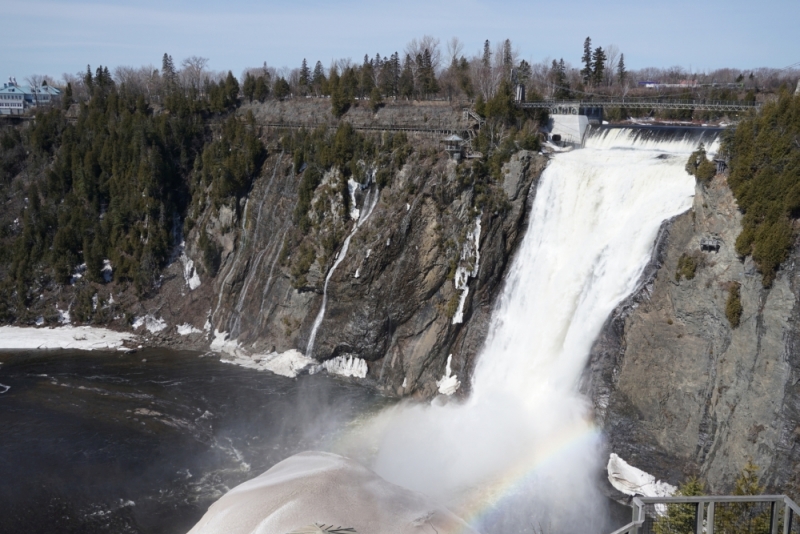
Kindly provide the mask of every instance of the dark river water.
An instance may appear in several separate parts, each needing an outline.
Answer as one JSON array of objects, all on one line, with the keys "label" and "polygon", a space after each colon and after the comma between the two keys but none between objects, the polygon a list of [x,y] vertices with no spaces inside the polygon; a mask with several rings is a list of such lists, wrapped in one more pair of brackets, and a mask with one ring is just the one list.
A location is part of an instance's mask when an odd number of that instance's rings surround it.
[{"label": "dark river water", "polygon": [[301,450],[324,449],[353,421],[391,402],[362,386],[320,375],[291,379],[221,363],[216,356],[154,349],[134,353],[65,351],[0,353],[0,533],[77,532],[179,533],[188,531],[218,497],[235,485],[260,474],[279,461]]}]

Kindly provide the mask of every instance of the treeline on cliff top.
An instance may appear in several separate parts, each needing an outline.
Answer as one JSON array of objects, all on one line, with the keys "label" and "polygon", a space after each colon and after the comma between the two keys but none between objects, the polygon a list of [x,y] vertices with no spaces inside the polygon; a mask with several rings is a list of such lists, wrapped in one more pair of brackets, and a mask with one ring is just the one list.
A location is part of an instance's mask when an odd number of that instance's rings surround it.
[{"label": "treeline on cliff top", "polygon": [[723,144],[723,153],[727,152],[730,157],[730,172],[728,183],[743,214],[743,228],[735,243],[737,253],[742,256],[751,255],[762,274],[763,285],[768,288],[774,280],[777,270],[786,259],[796,240],[798,219],[800,215],[800,97],[784,88],[776,101],[765,104],[759,112],[740,122]]},{"label": "treeline on cliff top", "polygon": [[[251,113],[234,113],[244,97],[241,87],[231,73],[218,81],[206,79],[202,88],[181,86],[168,56],[157,93],[114,81],[107,68],[88,69],[81,81],[83,97],[68,84],[60,107],[37,110],[36,120],[19,126],[6,125],[0,131],[0,187],[6,206],[0,225],[0,321],[31,322],[41,315],[35,303],[43,293],[73,286],[73,318],[80,322],[106,322],[112,318],[95,302],[93,284],[99,286],[112,280],[144,296],[159,285],[162,268],[170,261],[185,232],[190,231],[208,208],[217,209],[224,204],[238,211],[268,155],[265,143],[292,154],[295,172],[306,166],[309,171],[298,174],[300,198],[294,218],[300,237],[307,231],[309,202],[325,171],[335,165],[342,170],[339,192],[347,205],[346,177],[362,172],[356,161],[366,158],[384,166],[376,177],[379,188],[386,185],[412,151],[403,135],[382,146],[343,122],[336,132],[323,129],[271,138],[258,127]],[[501,79],[495,96],[479,105],[487,125],[474,142],[485,158],[470,166],[474,171],[462,172],[462,183],[476,189],[479,209],[493,197],[481,192],[491,180],[499,180],[501,164],[520,148],[538,149],[538,125],[545,116],[514,107],[510,81]],[[199,243],[205,275],[214,276],[219,267],[220,249],[202,228]],[[338,244],[332,240],[325,248],[334,249]],[[75,270],[85,263],[85,271]]]}]

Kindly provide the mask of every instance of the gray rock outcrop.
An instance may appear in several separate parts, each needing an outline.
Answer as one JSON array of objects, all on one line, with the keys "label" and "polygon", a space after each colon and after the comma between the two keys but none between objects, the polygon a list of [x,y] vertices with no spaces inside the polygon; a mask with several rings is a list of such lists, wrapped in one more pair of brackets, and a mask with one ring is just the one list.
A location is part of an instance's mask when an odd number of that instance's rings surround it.
[{"label": "gray rock outcrop", "polygon": [[[594,346],[586,376],[585,388],[595,404],[597,418],[606,431],[610,451],[661,479],[676,485],[692,474],[706,480],[711,493],[727,493],[749,459],[756,463],[767,486],[781,492],[794,492],[798,487],[800,404],[798,397],[798,275],[794,267],[799,253],[795,249],[770,289],[765,289],[751,259],[739,259],[733,246],[741,228],[741,216],[724,176],[719,175],[706,186],[698,186],[693,208],[663,226],[649,270],[643,277],[641,288],[615,310]],[[726,316],[726,304],[732,284],[739,284],[743,311],[739,327],[732,328]],[[697,266],[693,279],[675,276],[681,256],[691,258]],[[712,237],[721,241],[719,252],[700,251],[700,241]]]}]

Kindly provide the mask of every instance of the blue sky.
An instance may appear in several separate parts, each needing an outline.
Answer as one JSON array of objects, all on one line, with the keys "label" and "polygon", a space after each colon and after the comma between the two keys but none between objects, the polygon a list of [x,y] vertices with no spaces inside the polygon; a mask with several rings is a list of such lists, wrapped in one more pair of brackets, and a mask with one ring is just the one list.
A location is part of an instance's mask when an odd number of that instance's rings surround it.
[{"label": "blue sky", "polygon": [[337,1],[300,0],[272,1],[229,0],[129,1],[0,0],[4,42],[0,59],[0,74],[5,80],[10,74],[21,80],[32,74],[47,74],[57,79],[65,72],[74,73],[85,70],[87,64],[139,66],[149,64],[159,67],[164,51],[172,55],[176,63],[192,54],[208,58],[212,70],[232,70],[238,77],[246,67],[260,66],[264,61],[274,67],[297,67],[305,56],[312,66],[318,58],[327,67],[334,58],[348,57],[360,62],[364,54],[401,52],[409,40],[427,34],[440,38],[443,45],[452,35],[461,38],[468,56],[479,51],[485,38],[495,42],[509,37],[524,59],[536,61],[561,57],[574,64],[579,63],[584,37],[591,36],[594,46],[615,44],[625,56],[628,68],[681,66],[696,72],[724,67],[748,69],[763,66],[780,68],[800,62],[800,0],[701,0],[550,1],[412,0]]}]

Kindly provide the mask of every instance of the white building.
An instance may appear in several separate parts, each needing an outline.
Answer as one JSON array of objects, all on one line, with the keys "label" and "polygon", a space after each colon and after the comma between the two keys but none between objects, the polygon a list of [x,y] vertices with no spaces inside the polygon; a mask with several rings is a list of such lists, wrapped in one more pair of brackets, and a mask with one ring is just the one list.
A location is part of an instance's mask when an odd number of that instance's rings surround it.
[{"label": "white building", "polygon": [[59,89],[44,84],[38,87],[24,86],[19,85],[14,78],[9,78],[9,81],[3,84],[3,88],[0,91],[0,114],[7,115],[16,115],[23,114],[26,110],[40,106],[47,106],[52,104],[60,99],[61,93]]}]

